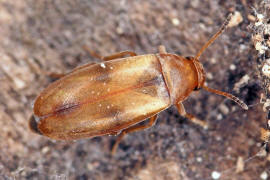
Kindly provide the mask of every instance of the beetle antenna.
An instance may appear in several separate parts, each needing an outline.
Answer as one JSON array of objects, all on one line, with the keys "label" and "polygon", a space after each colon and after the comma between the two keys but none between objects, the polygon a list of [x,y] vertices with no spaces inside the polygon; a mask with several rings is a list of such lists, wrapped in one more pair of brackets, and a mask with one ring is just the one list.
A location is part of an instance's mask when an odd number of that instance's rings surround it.
[{"label": "beetle antenna", "polygon": [[226,28],[230,21],[232,16],[232,13],[230,13],[227,18],[223,24],[220,28],[218,32],[211,37],[208,42],[206,42],[200,50],[195,57],[196,60],[197,58],[197,61],[205,50],[206,49],[210,46],[208,45],[211,45]]},{"label": "beetle antenna", "polygon": [[238,98],[231,94],[225,92],[210,88],[204,85],[203,84],[202,88],[209,92],[223,96],[224,96],[229,99],[230,99],[236,103],[243,108],[243,109],[248,110],[248,106],[242,101]]}]

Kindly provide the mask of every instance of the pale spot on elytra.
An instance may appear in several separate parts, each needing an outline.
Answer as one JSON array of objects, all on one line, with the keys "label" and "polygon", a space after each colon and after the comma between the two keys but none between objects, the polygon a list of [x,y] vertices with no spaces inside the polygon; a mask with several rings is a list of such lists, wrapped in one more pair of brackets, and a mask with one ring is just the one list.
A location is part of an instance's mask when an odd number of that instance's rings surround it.
[{"label": "pale spot on elytra", "polygon": [[106,67],[104,63],[102,63],[99,65],[103,68],[107,68]]}]

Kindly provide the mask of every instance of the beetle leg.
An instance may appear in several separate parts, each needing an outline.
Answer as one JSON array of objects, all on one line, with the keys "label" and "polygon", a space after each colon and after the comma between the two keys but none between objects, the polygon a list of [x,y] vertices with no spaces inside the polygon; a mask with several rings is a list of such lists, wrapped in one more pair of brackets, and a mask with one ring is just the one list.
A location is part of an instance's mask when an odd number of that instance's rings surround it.
[{"label": "beetle leg", "polygon": [[134,52],[130,51],[124,51],[117,53],[107,56],[104,56],[104,57],[91,50],[88,46],[84,45],[83,47],[85,51],[86,51],[92,56],[96,58],[101,60],[106,61],[114,59],[121,58],[127,55],[132,56],[136,56],[138,55]]},{"label": "beetle leg", "polygon": [[66,74],[65,73],[61,73],[49,72],[50,73],[46,73],[46,75],[53,79],[58,79],[65,76]]},{"label": "beetle leg", "polygon": [[134,52],[130,51],[124,51],[117,53],[107,56],[103,57],[102,60],[106,61],[114,59],[121,58],[127,55],[132,56],[136,56],[138,55]]},{"label": "beetle leg", "polygon": [[166,49],[164,45],[160,45],[159,48],[159,53],[162,54],[166,54],[167,53]]},{"label": "beetle leg", "polygon": [[109,135],[115,136],[119,134],[119,132],[111,132]]},{"label": "beetle leg", "polygon": [[148,128],[154,125],[157,119],[157,115],[153,115],[155,116],[152,116],[149,120],[148,124],[139,125],[130,127],[126,129],[125,129],[121,132],[117,138],[115,143],[112,148],[111,154],[114,155],[120,142],[124,137],[127,134],[138,131]]},{"label": "beetle leg", "polygon": [[208,123],[197,118],[191,114],[187,113],[186,112],[183,104],[182,103],[178,103],[177,105],[176,103],[176,106],[180,115],[186,117],[186,118],[191,120],[193,123],[201,126],[206,129],[208,128]]}]

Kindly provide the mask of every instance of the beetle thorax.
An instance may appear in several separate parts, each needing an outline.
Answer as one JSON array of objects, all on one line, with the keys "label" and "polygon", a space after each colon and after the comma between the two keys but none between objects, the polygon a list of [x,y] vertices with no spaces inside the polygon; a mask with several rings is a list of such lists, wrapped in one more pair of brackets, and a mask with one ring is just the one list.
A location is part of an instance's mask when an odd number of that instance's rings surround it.
[{"label": "beetle thorax", "polygon": [[182,101],[187,98],[190,93],[195,89],[198,87],[198,72],[197,68],[193,62],[192,60],[189,60],[180,56],[175,55],[171,54],[159,54],[158,57],[160,61],[162,68],[162,72],[164,76],[168,90],[170,94],[171,104],[175,104]]}]

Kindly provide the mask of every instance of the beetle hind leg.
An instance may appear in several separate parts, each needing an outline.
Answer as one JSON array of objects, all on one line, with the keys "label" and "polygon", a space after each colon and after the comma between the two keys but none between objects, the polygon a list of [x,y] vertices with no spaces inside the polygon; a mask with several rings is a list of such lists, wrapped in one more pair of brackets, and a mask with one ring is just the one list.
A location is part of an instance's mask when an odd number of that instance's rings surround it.
[{"label": "beetle hind leg", "polygon": [[86,51],[92,56],[98,59],[105,61],[113,60],[114,59],[121,58],[127,55],[132,56],[136,56],[138,55],[134,52],[130,51],[124,51],[113,54],[108,56],[104,56],[104,57],[91,50],[88,46],[84,45],[83,48]]},{"label": "beetle hind leg", "polygon": [[124,137],[127,134],[138,131],[148,128],[154,125],[157,119],[157,115],[155,115],[150,118],[148,123],[146,124],[134,126],[128,128],[123,130],[118,136],[115,143],[114,144],[111,151],[111,154],[114,155],[120,142]]},{"label": "beetle hind leg", "polygon": [[59,79],[65,76],[66,74],[67,73],[62,73],[48,72],[50,73],[46,73],[46,75],[53,79]]},{"label": "beetle hind leg", "polygon": [[182,103],[178,103],[177,105],[176,103],[176,106],[180,115],[185,117],[190,120],[195,124],[202,126],[204,129],[208,129],[208,123],[197,118],[191,114],[187,113],[186,112],[183,104]]}]

